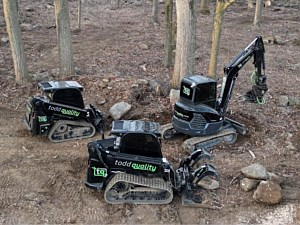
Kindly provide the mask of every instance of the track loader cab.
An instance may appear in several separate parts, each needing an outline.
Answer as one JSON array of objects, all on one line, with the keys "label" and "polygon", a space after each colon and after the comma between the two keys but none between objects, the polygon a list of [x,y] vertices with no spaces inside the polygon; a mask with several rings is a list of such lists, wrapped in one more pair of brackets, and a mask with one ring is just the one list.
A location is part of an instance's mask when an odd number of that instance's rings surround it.
[{"label": "track loader cab", "polygon": [[92,105],[86,109],[84,103],[82,95],[83,88],[77,81],[49,81],[47,82],[42,82],[38,84],[38,89],[41,90],[41,95],[37,96],[33,96],[27,101],[26,108],[26,112],[24,121],[27,128],[30,131],[32,135],[48,135],[48,138],[53,142],[60,142],[73,139],[77,139],[89,137],[94,135],[96,130],[102,131],[104,121],[103,116],[99,110],[95,109]]},{"label": "track loader cab", "polygon": [[67,105],[83,109],[85,107],[84,104],[82,95],[83,87],[78,83],[74,81],[58,81],[56,82],[52,81],[48,81],[50,82],[46,82],[40,83],[39,82],[38,87],[49,99],[49,101],[65,105]]},{"label": "track loader cab", "polygon": [[200,75],[192,75],[186,77],[182,79],[180,91],[180,97],[179,101],[175,103],[173,117],[172,121],[174,129],[179,132],[192,136],[207,135],[214,133],[222,127],[222,118],[216,110],[217,98],[217,87],[216,81],[207,77]]}]

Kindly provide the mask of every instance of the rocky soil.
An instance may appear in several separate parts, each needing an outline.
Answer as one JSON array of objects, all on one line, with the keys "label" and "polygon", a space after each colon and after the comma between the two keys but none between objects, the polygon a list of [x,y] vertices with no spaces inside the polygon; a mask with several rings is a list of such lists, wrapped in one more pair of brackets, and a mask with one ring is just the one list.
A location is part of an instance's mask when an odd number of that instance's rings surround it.
[{"label": "rocky soil", "polygon": [[[175,197],[171,204],[159,206],[147,205],[108,205],[103,198],[103,192],[95,193],[85,189],[84,182],[87,160],[87,143],[100,137],[99,134],[91,139],[57,144],[51,143],[44,137],[31,137],[23,125],[25,103],[29,96],[37,94],[37,80],[23,86],[14,84],[14,73],[12,59],[4,21],[2,1],[0,5],[0,125],[0,224],[46,223],[123,224],[257,224],[300,224],[300,183],[299,179],[300,143],[300,107],[296,104],[284,104],[285,95],[292,99],[299,99],[300,69],[300,47],[298,43],[300,24],[300,6],[297,0],[284,1],[277,0],[270,8],[264,8],[261,27],[254,29],[252,25],[254,10],[248,12],[246,4],[242,1],[238,1],[226,11],[219,55],[218,74],[222,78],[222,69],[229,61],[252,41],[256,35],[262,35],[266,41],[266,71],[269,89],[266,95],[266,103],[262,105],[251,104],[243,101],[242,96],[251,86],[249,78],[253,70],[252,64],[248,63],[239,74],[230,105],[229,116],[247,125],[248,133],[244,136],[239,136],[235,144],[218,146],[212,150],[214,156],[211,163],[215,165],[220,176],[220,187],[217,192],[223,208],[216,210],[182,207],[180,197]],[[57,49],[53,2],[49,0],[35,1],[20,0],[19,4],[22,33],[28,67],[33,79],[68,79],[77,81],[85,87],[83,94],[86,105],[92,103],[106,114],[107,122],[107,130],[112,119],[109,115],[109,109],[116,103],[124,101],[132,105],[131,110],[122,118],[153,120],[165,124],[170,122],[172,109],[168,96],[169,86],[172,70],[162,66],[163,52],[163,5],[160,3],[159,25],[154,27],[151,21],[151,0],[141,1],[137,0],[121,1],[119,7],[111,7],[108,1],[91,0],[83,2],[82,23],[82,32],[76,31],[76,23],[77,1],[69,1],[71,17],[76,75],[69,77],[59,78]],[[241,168],[256,162],[281,178],[281,188],[282,198],[279,204],[268,206],[256,202],[253,197],[254,191],[244,192],[235,178],[239,176]],[[213,17],[212,13],[208,15],[199,15],[197,28],[196,73],[207,72],[211,43],[211,33]],[[175,167],[179,161],[188,154],[181,149],[181,144],[186,137],[180,137],[174,140],[163,141],[163,154]],[[160,82],[163,92],[158,96],[148,83],[154,80]],[[212,2],[210,4],[211,13],[214,9]]]}]

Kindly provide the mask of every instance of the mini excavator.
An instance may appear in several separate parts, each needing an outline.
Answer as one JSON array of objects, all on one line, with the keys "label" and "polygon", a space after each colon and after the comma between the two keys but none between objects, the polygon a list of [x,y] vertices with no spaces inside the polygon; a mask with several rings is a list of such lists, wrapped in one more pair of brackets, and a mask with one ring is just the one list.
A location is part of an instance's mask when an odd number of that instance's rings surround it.
[{"label": "mini excavator", "polygon": [[180,95],[179,101],[175,103],[173,112],[172,123],[161,126],[161,132],[165,140],[171,138],[176,134],[185,134],[190,137],[183,144],[183,148],[190,151],[201,148],[208,149],[222,142],[231,144],[235,142],[237,138],[237,133],[246,134],[246,127],[242,124],[226,117],[227,109],[239,71],[253,56],[255,69],[252,75],[255,83],[250,91],[246,92],[246,99],[252,102],[261,103],[264,101],[264,95],[268,89],[266,84],[264,52],[265,52],[264,45],[262,37],[258,36],[239,54],[224,68],[224,72],[223,81],[219,97],[217,97],[217,82],[214,80],[202,75],[191,75],[183,78],[181,82]]},{"label": "mini excavator", "polygon": [[82,95],[83,88],[77,81],[49,81],[47,82],[42,82],[38,84],[38,89],[42,91],[42,96],[33,96],[26,102],[26,110],[24,122],[27,128],[32,135],[47,135],[51,142],[61,142],[92,137],[98,131],[103,134],[104,124],[104,115],[91,104],[89,108],[85,108]]},{"label": "mini excavator", "polygon": [[220,208],[221,206],[215,190],[206,186],[201,185],[202,178],[208,178],[213,180],[218,177],[215,169],[212,165],[205,163],[199,164],[201,159],[209,159],[211,155],[203,149],[199,149],[193,152],[189,157],[181,160],[178,169],[174,169],[162,154],[160,139],[160,125],[156,122],[152,122],[137,120],[119,120],[112,123],[111,136],[105,139],[98,140],[88,143],[88,164],[85,183],[86,187],[96,191],[104,190],[104,197],[105,201],[111,204],[131,203],[136,204],[169,204],[173,199],[174,193],[181,195],[182,204],[186,206],[193,206],[207,208]]}]

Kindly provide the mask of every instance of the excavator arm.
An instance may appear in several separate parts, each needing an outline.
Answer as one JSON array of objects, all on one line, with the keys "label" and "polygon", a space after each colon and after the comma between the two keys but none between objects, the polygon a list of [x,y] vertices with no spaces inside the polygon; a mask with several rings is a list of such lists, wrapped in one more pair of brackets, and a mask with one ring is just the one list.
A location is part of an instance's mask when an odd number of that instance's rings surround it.
[{"label": "excavator arm", "polygon": [[255,83],[252,88],[252,90],[247,92],[246,97],[251,101],[259,103],[263,102],[263,97],[265,93],[268,89],[266,84],[265,67],[264,52],[265,52],[263,40],[261,36],[258,36],[239,54],[232,60],[230,64],[224,67],[224,73],[222,87],[217,103],[217,110],[219,111],[223,118],[225,117],[228,104],[231,97],[232,91],[240,69],[253,57],[254,61],[253,63],[255,67],[253,75],[255,75]]}]

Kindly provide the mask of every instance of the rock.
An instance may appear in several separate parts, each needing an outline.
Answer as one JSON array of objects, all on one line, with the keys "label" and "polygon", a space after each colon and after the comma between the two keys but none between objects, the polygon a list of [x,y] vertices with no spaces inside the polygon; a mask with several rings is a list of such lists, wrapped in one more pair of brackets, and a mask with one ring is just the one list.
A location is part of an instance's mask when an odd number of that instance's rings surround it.
[{"label": "rock", "polygon": [[54,5],[50,4],[46,4],[46,8],[51,10],[54,9]]},{"label": "rock", "polygon": [[106,102],[106,100],[104,98],[99,100],[96,102],[100,105],[104,105]]},{"label": "rock", "polygon": [[299,106],[300,104],[300,98],[290,97],[288,103],[289,106]]},{"label": "rock", "polygon": [[102,82],[100,82],[99,85],[100,87],[104,89],[104,88],[108,86],[108,83]]},{"label": "rock", "polygon": [[279,99],[279,106],[283,107],[287,107],[289,104],[289,100],[288,96],[280,96]]},{"label": "rock", "polygon": [[157,95],[163,95],[162,88],[160,84],[156,81],[155,80],[151,80],[150,79],[149,84],[153,91],[154,90],[156,94]]},{"label": "rock", "polygon": [[144,85],[148,85],[149,83],[147,80],[143,79],[137,79],[136,82],[138,84]]},{"label": "rock", "polygon": [[144,65],[140,65],[140,68],[144,71],[148,70],[146,68],[146,64],[142,64]]},{"label": "rock", "polygon": [[275,174],[276,173],[268,172],[268,180],[271,181],[278,182],[276,183],[282,184],[283,182],[282,178]]},{"label": "rock", "polygon": [[24,9],[29,12],[33,12],[34,10],[35,9],[30,6],[28,6]]},{"label": "rock", "polygon": [[50,80],[49,72],[48,71],[44,71],[44,72],[36,74],[32,74],[32,76],[31,74],[32,80],[37,81],[45,81]]},{"label": "rock", "polygon": [[277,182],[273,181],[261,181],[253,195],[253,197],[256,202],[263,203],[269,205],[279,204],[282,198],[281,188],[279,184]]},{"label": "rock", "polygon": [[122,116],[129,112],[132,106],[128,103],[124,102],[121,102],[117,103],[110,108],[109,111],[110,116],[115,120],[119,120]]},{"label": "rock", "polygon": [[131,88],[138,88],[140,86],[136,83],[135,83],[131,85]]},{"label": "rock", "polygon": [[272,44],[278,44],[276,37],[272,36],[265,38],[264,41],[265,43]]},{"label": "rock", "polygon": [[242,174],[246,177],[249,178],[261,180],[266,180],[268,177],[268,173],[265,167],[260,164],[256,163],[255,163],[241,169]]},{"label": "rock", "polygon": [[78,75],[84,74],[83,73],[80,68],[76,67],[75,67],[74,71],[75,69],[75,74]]},{"label": "rock", "polygon": [[243,178],[240,182],[240,186],[242,190],[246,191],[250,191],[257,187],[257,185],[258,185],[260,181],[258,180],[247,178]]},{"label": "rock", "polygon": [[173,103],[174,103],[178,101],[180,96],[180,90],[175,89],[171,89],[170,92],[170,102]]},{"label": "rock", "polygon": [[213,190],[218,189],[220,185],[219,186],[219,182],[207,176],[208,177],[205,177],[198,182],[197,185],[198,185],[205,189],[209,190]]},{"label": "rock", "polygon": [[109,83],[109,79],[105,78],[104,78],[101,80],[105,83]]},{"label": "rock", "polygon": [[9,41],[10,40],[6,37],[2,37],[4,38],[1,38],[1,41],[4,43],[8,43]]},{"label": "rock", "polygon": [[150,47],[146,44],[139,44],[139,48],[143,50],[148,50],[149,48]]},{"label": "rock", "polygon": [[22,23],[20,26],[21,29],[27,31],[32,31],[34,28],[35,27],[31,24],[27,23]]}]

